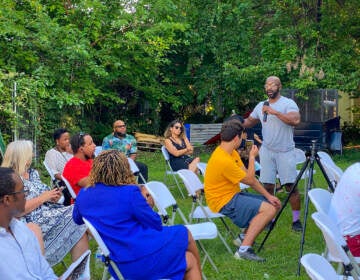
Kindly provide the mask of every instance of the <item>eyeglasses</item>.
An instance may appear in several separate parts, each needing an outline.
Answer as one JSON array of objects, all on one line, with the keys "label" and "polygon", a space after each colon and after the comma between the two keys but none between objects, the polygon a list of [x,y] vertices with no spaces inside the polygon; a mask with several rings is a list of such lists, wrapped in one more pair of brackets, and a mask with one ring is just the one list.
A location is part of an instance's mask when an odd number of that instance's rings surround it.
[{"label": "eyeglasses", "polygon": [[175,129],[181,129],[183,127],[179,126],[174,126]]},{"label": "eyeglasses", "polygon": [[114,127],[116,128],[125,128],[126,127],[125,123],[124,125],[120,125]]},{"label": "eyeglasses", "polygon": [[15,192],[8,193],[7,195],[14,195],[20,193],[24,193],[25,195],[29,193],[29,190],[27,190],[23,189],[23,190]]}]

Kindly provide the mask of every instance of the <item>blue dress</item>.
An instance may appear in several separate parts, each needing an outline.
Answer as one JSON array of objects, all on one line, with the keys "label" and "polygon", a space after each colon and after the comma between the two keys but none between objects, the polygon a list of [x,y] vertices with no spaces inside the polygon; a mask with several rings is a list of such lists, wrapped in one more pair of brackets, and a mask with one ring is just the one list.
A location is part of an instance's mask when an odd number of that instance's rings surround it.
[{"label": "blue dress", "polygon": [[[188,246],[188,235],[187,230],[183,225],[171,226],[163,226],[159,215],[152,210],[142,195],[138,186],[134,185],[114,186],[105,185],[101,183],[97,183],[94,187],[84,188],[78,194],[73,213],[73,218],[77,224],[83,224],[82,217],[88,219],[98,231],[103,240],[109,249],[111,259],[116,262],[121,272],[126,279],[145,279],[149,280],[154,279],[183,279],[186,267],[185,253]],[[115,274],[110,270],[113,277],[117,279]]]}]

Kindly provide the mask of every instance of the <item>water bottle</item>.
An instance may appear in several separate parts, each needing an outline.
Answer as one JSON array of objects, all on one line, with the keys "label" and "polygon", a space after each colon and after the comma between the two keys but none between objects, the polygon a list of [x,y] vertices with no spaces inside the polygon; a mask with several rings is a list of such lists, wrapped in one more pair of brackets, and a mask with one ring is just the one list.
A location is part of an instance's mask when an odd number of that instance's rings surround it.
[{"label": "water bottle", "polygon": [[95,261],[95,266],[96,268],[100,268],[102,265],[102,252],[100,248],[101,247],[98,247],[94,255]]}]

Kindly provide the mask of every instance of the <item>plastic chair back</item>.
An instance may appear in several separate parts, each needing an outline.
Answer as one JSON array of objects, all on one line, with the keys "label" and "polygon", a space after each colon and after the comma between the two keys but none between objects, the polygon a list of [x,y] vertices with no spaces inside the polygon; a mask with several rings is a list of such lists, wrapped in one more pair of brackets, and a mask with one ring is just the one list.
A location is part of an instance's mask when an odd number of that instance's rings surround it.
[{"label": "plastic chair back", "polygon": [[75,200],[77,196],[75,192],[72,187],[68,181],[65,177],[61,175],[62,180],[65,184],[65,185],[67,188],[72,198]]},{"label": "plastic chair back", "polygon": [[317,211],[325,214],[328,215],[331,203],[332,195],[329,191],[321,188],[314,188],[316,189],[311,189],[308,193],[310,199]]},{"label": "plastic chair back", "polygon": [[200,171],[203,176],[205,176],[206,169],[207,165],[207,163],[202,162],[198,162],[200,163],[197,163],[197,167]]},{"label": "plastic chair back", "polygon": [[192,171],[188,169],[182,169],[177,171],[178,174],[182,180],[190,196],[195,196],[197,191],[202,190],[204,188],[202,183],[197,175]]},{"label": "plastic chair back", "polygon": [[332,265],[323,257],[319,255],[310,253],[305,255],[301,257],[301,263],[305,269],[307,273],[312,280],[338,280],[341,278],[340,277],[336,272]]}]

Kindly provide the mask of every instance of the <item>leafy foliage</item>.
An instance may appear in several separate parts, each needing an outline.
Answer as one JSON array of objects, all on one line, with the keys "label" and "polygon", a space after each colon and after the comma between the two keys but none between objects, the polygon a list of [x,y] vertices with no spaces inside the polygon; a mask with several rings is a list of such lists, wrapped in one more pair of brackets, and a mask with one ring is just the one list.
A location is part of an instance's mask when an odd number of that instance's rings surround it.
[{"label": "leafy foliage", "polygon": [[[37,135],[43,147],[51,144],[41,138],[48,136],[55,127],[65,126],[73,130],[88,130],[94,134],[97,144],[108,132],[114,119],[122,118],[126,120],[131,131],[140,130],[151,133],[161,134],[167,122],[172,119],[220,121],[234,109],[239,113],[248,112],[263,96],[263,84],[267,75],[278,75],[282,80],[284,88],[295,88],[305,97],[315,88],[336,88],[354,96],[360,96],[359,40],[360,4],[358,0],[336,1],[297,1],[245,0],[223,1],[195,0],[191,1],[155,0],[122,1],[76,0],[61,1],[43,0],[4,0],[0,9],[0,89],[2,96],[0,103],[0,122],[5,138],[10,140],[13,129],[23,126],[24,136]],[[17,98],[13,98],[15,83],[17,88]],[[12,110],[17,106],[17,114]]]}]

